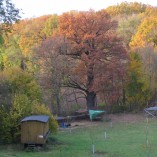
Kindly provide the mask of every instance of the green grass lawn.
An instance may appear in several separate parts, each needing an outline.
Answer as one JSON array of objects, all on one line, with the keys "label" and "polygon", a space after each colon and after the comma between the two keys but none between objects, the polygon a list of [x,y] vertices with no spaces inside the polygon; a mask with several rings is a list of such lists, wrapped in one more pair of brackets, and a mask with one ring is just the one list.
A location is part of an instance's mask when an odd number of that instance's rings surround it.
[{"label": "green grass lawn", "polygon": [[[132,123],[127,123],[121,122],[113,123],[113,127],[110,127],[110,122],[97,122],[97,125],[72,129],[72,132],[68,129],[62,129],[57,135],[50,138],[49,143],[44,150],[35,151],[31,151],[21,150],[20,146],[14,145],[6,145],[0,146],[0,157],[92,157],[92,143],[94,146],[95,153],[93,157],[157,157],[157,119],[149,119],[148,124],[145,118],[143,121]],[[105,131],[107,138],[105,140]],[[148,138],[148,143],[147,141]]]}]

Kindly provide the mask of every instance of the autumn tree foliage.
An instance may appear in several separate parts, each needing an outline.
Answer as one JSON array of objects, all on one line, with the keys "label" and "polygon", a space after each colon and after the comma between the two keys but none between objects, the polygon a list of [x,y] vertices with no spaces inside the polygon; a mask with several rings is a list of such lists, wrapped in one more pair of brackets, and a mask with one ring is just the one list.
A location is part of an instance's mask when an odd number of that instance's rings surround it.
[{"label": "autumn tree foliage", "polygon": [[132,52],[129,54],[130,58],[128,73],[129,78],[128,76],[129,81],[127,82],[126,91],[127,99],[129,106],[129,110],[138,110],[143,108],[146,102],[150,99],[151,94],[149,87],[149,82],[148,84],[149,78],[148,80],[148,75],[144,75],[144,72],[142,68],[142,60],[139,54],[137,53]]},{"label": "autumn tree foliage", "polygon": [[[3,0],[0,4],[0,9],[2,9],[0,31],[0,70],[3,71],[19,67],[25,71],[33,73],[35,77],[39,78],[43,90],[44,87],[43,96],[44,102],[48,104],[47,99],[48,95],[50,95],[51,104],[53,104],[53,108],[58,114],[60,109],[63,111],[64,106],[75,105],[75,104],[84,105],[84,100],[82,101],[83,95],[87,100],[88,108],[95,106],[96,97],[98,96],[98,102],[103,101],[102,103],[112,106],[111,104],[125,104],[125,102],[129,102],[131,104],[135,104],[135,98],[137,98],[136,104],[140,107],[141,103],[138,96],[142,95],[141,89],[147,85],[151,93],[149,101],[155,101],[157,97],[156,87],[157,73],[156,69],[157,51],[157,7],[146,5],[141,3],[133,2],[129,3],[123,2],[114,6],[111,6],[106,9],[99,12],[90,11],[86,12],[71,11],[62,15],[53,15],[43,16],[36,18],[20,20],[17,24],[13,22],[18,20],[18,9],[14,8],[17,14],[12,11],[8,14],[3,12],[8,10],[6,4],[11,5],[11,0]],[[3,96],[9,100],[11,100],[9,96],[10,86],[8,86],[8,82],[2,81],[0,85],[3,92]],[[141,60],[132,59],[129,54],[130,63],[126,58],[125,46],[129,52],[137,52]],[[9,14],[11,15],[5,18],[12,18],[11,14],[16,14],[10,23],[2,19]],[[10,26],[10,32],[2,31],[2,28],[7,29],[7,27],[1,27],[5,22]],[[135,85],[141,83],[141,81],[144,86],[135,92],[133,90]],[[34,55],[34,48],[39,46],[37,51],[39,62],[36,62]],[[77,95],[78,103],[75,103],[73,98],[70,94],[75,92]],[[135,80],[132,77],[132,73],[137,72],[137,76]],[[139,63],[141,71],[140,76],[138,74],[138,67]],[[38,69],[35,63],[43,65]],[[129,75],[126,80],[125,74]],[[126,84],[131,86],[127,87],[126,88]],[[69,91],[70,95],[66,93]],[[141,98],[142,101],[146,99]],[[120,105],[114,106],[119,107]],[[117,20],[118,22],[112,20]]]},{"label": "autumn tree foliage", "polygon": [[61,90],[62,84],[64,81],[65,75],[66,77],[68,73],[67,69],[68,65],[66,59],[66,58],[59,54],[61,45],[65,45],[65,43],[62,37],[54,37],[56,36],[53,37],[48,39],[42,42],[40,46],[35,49],[36,53],[35,52],[35,57],[37,61],[37,65],[39,68],[39,72],[38,70],[39,76],[39,81],[42,88],[43,94],[44,92],[43,96],[49,106],[52,110],[54,112],[58,114],[59,116],[61,109]]},{"label": "autumn tree foliage", "polygon": [[152,44],[153,46],[157,46],[157,17],[155,16],[152,16],[145,18],[141,23],[138,28],[137,32],[136,33],[132,38],[132,41],[130,43],[130,47],[135,48],[145,47],[148,43]]},{"label": "autumn tree foliage", "polygon": [[[117,23],[116,21],[112,21],[109,15],[104,11],[95,12],[91,10],[87,12],[80,12],[75,14],[71,13],[66,13],[59,17],[59,28],[60,32],[65,36],[66,50],[62,48],[60,53],[67,56],[75,61],[76,64],[70,69],[71,75],[70,73],[66,85],[68,87],[78,89],[84,93],[87,103],[87,108],[93,108],[96,103],[96,96],[100,89],[98,85],[100,80],[103,80],[101,86],[108,86],[106,81],[110,81],[111,76],[113,75],[114,71],[116,71],[120,74],[124,74],[123,73],[124,68],[122,68],[125,60],[127,59],[126,51],[122,43],[122,38],[118,37],[116,33]],[[117,78],[114,78],[115,83]]]},{"label": "autumn tree foliage", "polygon": [[133,36],[136,34],[138,27],[143,19],[143,17],[139,14],[136,14],[128,16],[125,15],[120,18],[118,18],[118,24],[119,22],[118,31],[120,34],[124,39],[124,44],[128,47],[126,48],[130,49],[129,44],[131,41]]},{"label": "autumn tree foliage", "polygon": [[[10,31],[11,30],[10,26],[13,25],[11,24],[19,20],[20,18],[19,12],[20,14],[20,12],[11,1],[12,0],[1,0],[0,3],[0,44],[3,43],[3,38],[2,33]],[[1,44],[0,47],[2,46]]]},{"label": "autumn tree foliage", "polygon": [[113,16],[121,15],[125,15],[123,14],[128,15],[137,14],[145,12],[148,6],[145,4],[140,3],[136,2],[129,2],[131,3],[125,2],[123,2],[117,5],[110,6],[106,9],[109,14]]},{"label": "autumn tree foliage", "polygon": [[[58,18],[57,17],[56,15],[54,18],[50,16],[43,16],[33,19],[28,19],[22,20],[17,23],[13,24],[12,29],[13,30],[6,35],[8,36],[4,36],[4,47],[2,51],[2,56],[0,59],[0,63],[2,67],[3,65],[3,69],[7,68],[10,66],[19,66],[24,70],[34,71],[33,70],[32,60],[33,48],[36,46],[40,44],[40,43],[51,35],[50,32],[55,32],[55,28],[52,27],[58,27],[55,24],[49,28],[49,24],[50,26],[52,22],[57,23],[54,21]],[[55,19],[55,20],[52,19],[56,18]]]}]

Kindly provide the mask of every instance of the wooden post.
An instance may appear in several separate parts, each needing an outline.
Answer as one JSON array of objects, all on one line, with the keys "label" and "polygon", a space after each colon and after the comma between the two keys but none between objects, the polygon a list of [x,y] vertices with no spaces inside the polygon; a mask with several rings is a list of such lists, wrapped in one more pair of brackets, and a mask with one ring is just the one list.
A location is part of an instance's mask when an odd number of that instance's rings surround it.
[{"label": "wooden post", "polygon": [[94,143],[92,143],[92,154],[94,157],[95,150]]},{"label": "wooden post", "polygon": [[107,134],[105,130],[104,135],[105,140],[107,138]]}]

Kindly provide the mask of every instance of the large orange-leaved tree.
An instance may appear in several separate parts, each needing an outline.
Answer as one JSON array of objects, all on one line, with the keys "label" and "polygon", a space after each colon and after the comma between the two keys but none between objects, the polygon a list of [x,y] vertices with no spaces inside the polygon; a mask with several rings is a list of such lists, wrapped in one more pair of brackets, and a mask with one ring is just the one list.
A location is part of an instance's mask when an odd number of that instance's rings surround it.
[{"label": "large orange-leaved tree", "polygon": [[[59,17],[59,27],[60,33],[64,34],[65,40],[67,44],[66,51],[62,49],[62,53],[70,58],[75,60],[75,64],[71,64],[74,66],[70,70],[71,72],[66,82],[66,86],[77,89],[83,92],[85,96],[87,103],[87,108],[89,109],[95,107],[96,101],[96,94],[100,91],[97,87],[107,86],[107,81],[113,80],[112,83],[117,81],[115,76],[113,79],[113,75],[119,77],[124,75],[124,64],[127,57],[126,49],[122,43],[122,38],[118,37],[116,31],[117,26],[117,22],[112,20],[108,14],[104,11],[95,12],[91,10],[86,12],[77,12],[65,13]],[[99,84],[100,81],[103,84],[100,86]]]}]

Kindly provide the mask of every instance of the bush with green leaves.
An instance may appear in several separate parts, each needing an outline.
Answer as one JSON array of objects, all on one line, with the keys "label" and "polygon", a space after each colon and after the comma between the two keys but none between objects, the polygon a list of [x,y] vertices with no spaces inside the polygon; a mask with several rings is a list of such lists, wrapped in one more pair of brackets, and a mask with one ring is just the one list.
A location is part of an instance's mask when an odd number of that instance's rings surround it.
[{"label": "bush with green leaves", "polygon": [[0,107],[0,127],[1,125],[0,130],[0,143],[10,143],[12,140],[11,131],[11,127],[10,114],[8,112],[8,108],[6,106],[2,105]]},{"label": "bush with green leaves", "polygon": [[[41,96],[40,87],[37,82],[35,78],[30,74],[25,71],[23,71],[19,69],[12,69],[1,72],[4,75],[0,75],[0,80],[2,77],[4,81],[3,84],[7,83],[7,87],[8,87],[5,94],[6,96],[11,95],[9,98],[9,103],[4,103],[3,101],[3,105],[0,105],[0,120],[1,118],[0,125],[3,127],[0,127],[0,138],[2,143],[4,143],[19,142],[20,138],[20,122],[24,117],[29,116],[33,114],[37,115],[41,114],[45,114],[50,116],[50,128],[52,133],[56,133],[58,125],[51,113],[50,109],[46,106],[42,104],[41,106]],[[0,95],[1,97],[1,92]]]},{"label": "bush with green leaves", "polygon": [[50,127],[50,131],[53,133],[57,133],[58,124],[51,112],[48,106],[47,106],[43,104],[34,104],[32,107],[32,114],[38,115],[41,114],[49,115],[50,117],[49,125]]},{"label": "bush with green leaves", "polygon": [[50,110],[46,105],[42,104],[40,104],[37,102],[36,101],[32,102],[28,99],[27,95],[22,94],[14,95],[12,107],[8,108],[2,105],[0,108],[0,119],[1,117],[0,125],[3,127],[0,127],[0,139],[2,139],[2,142],[5,143],[19,142],[20,140],[20,122],[24,117],[32,115],[41,115],[39,114],[49,115],[50,117],[49,125],[50,127],[51,133],[55,134],[57,131],[58,125]]},{"label": "bush with green leaves", "polygon": [[38,85],[37,81],[34,76],[26,71],[24,71],[18,68],[14,68],[7,70],[7,75],[12,88],[12,93],[17,93],[26,94],[29,98],[32,101],[36,100],[40,100],[41,98],[41,92],[39,84]]}]

